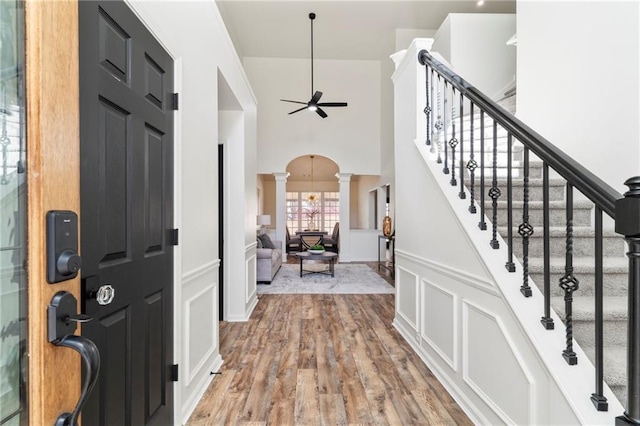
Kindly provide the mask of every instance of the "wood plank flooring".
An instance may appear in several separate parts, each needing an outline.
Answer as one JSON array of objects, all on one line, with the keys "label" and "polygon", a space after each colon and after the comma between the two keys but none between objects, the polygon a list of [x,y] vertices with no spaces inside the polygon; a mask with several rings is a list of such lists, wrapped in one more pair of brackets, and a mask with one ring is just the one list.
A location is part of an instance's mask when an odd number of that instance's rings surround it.
[{"label": "wood plank flooring", "polygon": [[189,420],[188,425],[344,425],[357,424],[402,425],[416,424],[433,425],[472,425],[470,421],[430,371],[391,325],[394,315],[394,295],[262,295],[248,323],[220,323],[220,349],[224,362],[221,375],[215,378]]}]

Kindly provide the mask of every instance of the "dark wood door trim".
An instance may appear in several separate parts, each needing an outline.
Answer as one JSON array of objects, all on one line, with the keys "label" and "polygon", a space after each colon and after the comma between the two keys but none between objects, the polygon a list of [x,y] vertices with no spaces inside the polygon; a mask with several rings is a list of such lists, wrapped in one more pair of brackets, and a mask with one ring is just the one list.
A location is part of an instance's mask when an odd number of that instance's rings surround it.
[{"label": "dark wood door trim", "polygon": [[46,308],[55,292],[65,290],[79,296],[79,278],[52,285],[46,283],[45,213],[52,209],[79,211],[79,183],[78,28],[77,2],[73,0],[48,2],[33,0],[25,0],[27,145],[28,229],[28,277],[29,425],[52,425],[59,414],[73,409],[80,394],[80,364],[78,355],[74,351],[54,346],[47,341]]}]

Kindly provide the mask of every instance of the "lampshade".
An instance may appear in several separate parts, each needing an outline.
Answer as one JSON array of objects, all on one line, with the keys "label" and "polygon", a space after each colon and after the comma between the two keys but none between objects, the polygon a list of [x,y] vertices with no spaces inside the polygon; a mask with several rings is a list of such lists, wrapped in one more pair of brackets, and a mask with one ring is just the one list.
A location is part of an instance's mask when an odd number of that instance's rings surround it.
[{"label": "lampshade", "polygon": [[265,225],[271,225],[271,219],[270,215],[258,215],[257,218],[257,224],[262,226]]}]

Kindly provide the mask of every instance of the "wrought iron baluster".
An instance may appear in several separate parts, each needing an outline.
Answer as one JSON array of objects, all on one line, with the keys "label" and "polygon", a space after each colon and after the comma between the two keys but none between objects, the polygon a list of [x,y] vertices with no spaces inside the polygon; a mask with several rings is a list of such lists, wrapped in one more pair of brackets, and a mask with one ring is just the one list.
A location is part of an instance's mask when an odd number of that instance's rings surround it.
[{"label": "wrought iron baluster", "polygon": [[544,300],[544,315],[541,319],[541,322],[545,328],[545,329],[550,330],[554,329],[554,321],[550,315],[551,308],[550,307],[550,249],[550,230],[549,197],[549,167],[546,161],[543,165],[543,268],[544,280],[543,286]]},{"label": "wrought iron baluster", "polygon": [[469,160],[466,166],[469,171],[470,179],[469,178],[470,183],[469,188],[470,195],[470,199],[469,212],[473,214],[477,212],[474,199],[475,193],[475,171],[478,165],[474,158],[474,104],[470,101],[470,151]]},{"label": "wrought iron baluster", "polygon": [[443,118],[444,144],[444,161],[443,174],[449,174],[448,160],[447,137],[447,120],[448,100],[447,96],[448,84],[446,80],[444,81],[443,100]]},{"label": "wrought iron baluster", "polygon": [[431,141],[430,132],[431,132],[430,119],[431,112],[430,97],[429,75],[430,69],[428,65],[425,65],[425,85],[426,105],[424,109],[424,112],[426,116],[426,145],[431,145]]},{"label": "wrought iron baluster", "polygon": [[498,210],[497,205],[501,192],[498,186],[497,179],[497,123],[494,118],[493,123],[493,167],[493,177],[492,186],[489,192],[489,196],[492,200],[492,209],[493,215],[492,222],[493,228],[492,239],[490,244],[493,249],[499,249],[499,242],[497,239],[497,231],[498,223],[497,212]]},{"label": "wrought iron baluster", "polygon": [[512,136],[510,132],[507,137],[507,231],[508,259],[505,266],[508,272],[515,272],[516,268],[513,259],[513,206],[512,183]]},{"label": "wrought iron baluster", "polygon": [[466,195],[464,189],[464,130],[463,126],[464,112],[463,104],[464,106],[464,98],[461,92],[460,94],[459,116],[460,124],[459,132],[460,134],[460,147],[459,151],[460,161],[459,172],[460,186],[459,199],[465,199]]},{"label": "wrought iron baluster", "polygon": [[529,221],[529,149],[524,146],[523,171],[523,209],[522,222],[519,226],[518,233],[522,238],[523,256],[522,264],[523,270],[523,282],[520,291],[526,297],[532,297],[532,291],[529,285],[529,238],[534,234],[534,230]]},{"label": "wrought iron baluster", "polygon": [[573,365],[577,364],[577,357],[573,349],[573,327],[572,310],[573,294],[579,287],[579,280],[573,275],[573,186],[567,182],[566,187],[566,245],[565,274],[560,280],[559,285],[564,290],[566,333],[566,348],[563,352],[563,357],[569,365]]},{"label": "wrought iron baluster", "polygon": [[[457,184],[455,169],[456,161],[456,148],[458,144],[458,141],[456,137],[456,120],[455,116],[456,110],[455,105],[452,105],[451,119],[452,127],[452,137],[449,141],[449,145],[451,149],[451,175],[450,182],[451,186],[456,186]],[[452,102],[455,102],[455,87],[452,90]]]},{"label": "wrought iron baluster", "polygon": [[480,109],[480,178],[480,220],[478,224],[479,229],[483,230],[487,230],[487,225],[485,221],[485,149],[484,126],[484,111]]},{"label": "wrought iron baluster", "polygon": [[[439,164],[443,162],[441,155],[442,147],[442,141],[441,137],[440,132],[443,128],[442,111],[441,92],[442,84],[440,80],[440,75],[438,75],[437,90],[438,95],[437,102],[437,107],[438,115],[437,120],[435,124],[435,128],[437,132],[437,141],[435,145],[437,145],[437,163]],[[434,149],[433,144],[431,149]]]},{"label": "wrought iron baluster", "polygon": [[595,310],[594,314],[595,318],[595,349],[594,353],[595,357],[594,362],[596,371],[595,376],[595,392],[591,396],[591,400],[598,411],[608,411],[608,404],[607,399],[603,394],[604,373],[603,370],[603,233],[602,210],[599,206],[595,206],[595,254]]}]

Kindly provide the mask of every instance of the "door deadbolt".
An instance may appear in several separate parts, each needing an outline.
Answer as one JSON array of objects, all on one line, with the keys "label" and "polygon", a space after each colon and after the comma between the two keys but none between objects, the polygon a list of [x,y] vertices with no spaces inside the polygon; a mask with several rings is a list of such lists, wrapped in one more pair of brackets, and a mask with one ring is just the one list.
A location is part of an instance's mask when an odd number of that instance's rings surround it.
[{"label": "door deadbolt", "polygon": [[77,276],[81,266],[81,259],[78,253],[78,219],[76,213],[69,211],[48,211],[46,217],[47,239],[47,281],[51,284],[71,279]]}]

